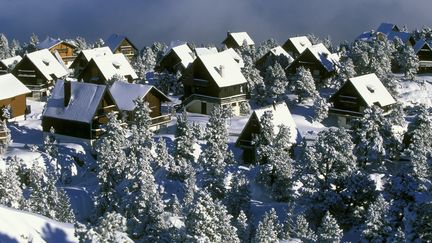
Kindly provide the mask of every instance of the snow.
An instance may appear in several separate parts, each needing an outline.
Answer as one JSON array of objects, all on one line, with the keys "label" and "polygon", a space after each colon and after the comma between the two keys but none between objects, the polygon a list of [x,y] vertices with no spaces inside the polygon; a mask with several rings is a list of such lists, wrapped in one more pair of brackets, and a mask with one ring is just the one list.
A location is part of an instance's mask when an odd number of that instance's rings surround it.
[{"label": "snow", "polygon": [[92,120],[97,108],[101,101],[106,89],[106,85],[100,85],[78,82],[70,82],[71,86],[71,97],[68,105],[64,106],[64,80],[57,80],[56,84],[52,92],[52,97],[48,100],[45,112],[44,111],[43,116],[56,118],[66,120],[79,121],[88,123]]},{"label": "snow", "polygon": [[23,94],[27,94],[32,92],[23,84],[12,74],[6,74],[0,76],[0,100],[6,99],[18,96]]},{"label": "snow", "polygon": [[179,45],[172,48],[172,51],[179,57],[184,68],[186,68],[195,60],[195,56],[193,52],[186,43],[181,45]]},{"label": "snow", "polygon": [[22,60],[22,57],[18,55],[18,56],[11,57],[6,59],[4,59],[0,61],[2,63],[7,67],[8,67],[14,64],[15,63],[17,63]]},{"label": "snow", "polygon": [[51,53],[48,49],[44,49],[30,53],[26,55],[27,57],[36,67],[44,76],[47,80],[51,80],[50,81],[54,79],[52,76],[53,74],[56,78],[60,78],[65,76],[68,75],[68,71],[63,67]]},{"label": "snow", "polygon": [[291,41],[294,46],[300,54],[309,47],[313,45],[312,44],[309,39],[305,36],[300,36],[296,37],[292,37],[287,40]]},{"label": "snow", "polygon": [[272,53],[276,56],[280,56],[281,55],[285,56],[290,63],[294,60],[281,46],[277,46],[277,47],[271,49],[270,52]]},{"label": "snow", "polygon": [[244,61],[242,57],[233,49],[231,48],[229,48],[225,50],[220,53],[226,53],[230,54],[235,61],[239,64],[240,68],[243,68],[244,66]]},{"label": "snow", "polygon": [[339,57],[337,53],[332,54],[322,43],[320,43],[309,47],[308,48],[318,61],[323,65],[326,70],[330,72],[335,70],[336,66],[339,62]]},{"label": "snow", "polygon": [[101,73],[105,78],[107,80],[111,79],[113,76],[118,75],[125,77],[129,74],[133,79],[137,79],[138,77],[134,70],[126,58],[121,52],[116,54],[93,57],[93,60],[99,69]]},{"label": "snow", "polygon": [[[399,100],[407,105],[424,104],[428,106],[428,107],[432,107],[432,76],[417,76],[417,82],[408,82],[406,81],[401,83],[400,87],[398,87],[398,91],[400,95]],[[423,81],[423,84],[419,83]]]},{"label": "snow", "polygon": [[109,47],[101,47],[99,48],[95,48],[86,50],[82,50],[81,52],[85,58],[89,61],[93,58],[96,57],[110,55],[114,55]]},{"label": "snow", "polygon": [[196,50],[195,51],[197,55],[198,56],[212,54],[217,53],[218,51],[216,47],[208,47],[210,48],[204,47],[198,47],[194,49]]},{"label": "snow", "polygon": [[0,242],[78,242],[78,239],[74,235],[74,228],[73,224],[61,223],[39,215],[12,209],[0,205]]},{"label": "snow", "polygon": [[219,87],[224,87],[247,83],[247,82],[241,71],[240,67],[230,54],[226,52],[221,52],[215,54],[202,56],[198,57],[202,62],[209,73]]},{"label": "snow", "polygon": [[160,95],[160,96],[165,98],[165,101],[169,101],[171,100],[160,91],[152,85],[132,84],[124,82],[117,81],[110,87],[110,91],[112,95],[120,110],[132,111],[135,107],[134,100],[146,96],[148,92],[152,89],[156,90]]},{"label": "snow", "polygon": [[47,37],[44,41],[40,42],[37,47],[39,49],[48,49],[62,42],[61,40],[50,37]]},{"label": "snow", "polygon": [[232,37],[235,41],[238,46],[243,46],[245,42],[248,45],[253,45],[255,44],[253,40],[251,38],[247,32],[229,32],[228,35],[232,36]]},{"label": "snow", "polygon": [[350,78],[348,82],[350,82],[358,92],[363,99],[370,107],[377,103],[382,107],[384,107],[395,103],[396,101],[394,99],[378,78],[374,73],[370,74],[359,76],[352,78]]}]

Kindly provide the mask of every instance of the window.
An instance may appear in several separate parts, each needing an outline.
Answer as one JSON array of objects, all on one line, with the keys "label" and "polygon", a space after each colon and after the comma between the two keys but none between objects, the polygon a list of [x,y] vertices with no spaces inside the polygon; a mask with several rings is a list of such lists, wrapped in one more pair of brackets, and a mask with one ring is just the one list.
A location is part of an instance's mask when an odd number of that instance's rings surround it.
[{"label": "window", "polygon": [[232,103],[232,105],[231,103],[232,107],[236,107],[237,105],[237,103]]},{"label": "window", "polygon": [[240,86],[240,93],[243,93],[243,86]]},{"label": "window", "polygon": [[318,70],[313,70],[313,76],[319,76],[320,75],[320,71]]}]

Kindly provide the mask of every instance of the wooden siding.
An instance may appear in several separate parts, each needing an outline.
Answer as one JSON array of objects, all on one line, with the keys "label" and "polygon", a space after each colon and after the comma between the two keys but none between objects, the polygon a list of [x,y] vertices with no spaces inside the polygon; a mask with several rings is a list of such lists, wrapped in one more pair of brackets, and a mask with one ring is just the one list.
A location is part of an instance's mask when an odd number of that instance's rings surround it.
[{"label": "wooden siding", "polygon": [[138,52],[131,42],[130,42],[126,39],[124,39],[118,47],[113,51],[114,55],[116,53],[122,53],[131,61],[134,56],[137,55]]},{"label": "wooden siding", "polygon": [[26,107],[26,94],[22,94],[24,95],[21,95],[6,99],[2,100],[0,100],[0,108],[6,107],[6,106],[10,105],[12,113],[11,114],[11,118],[14,118],[20,116],[25,115]]},{"label": "wooden siding", "polygon": [[282,46],[282,47],[289,55],[295,59],[301,54],[295,47],[290,39],[288,39]]},{"label": "wooden siding", "polygon": [[59,44],[55,45],[49,49],[52,54],[53,52],[53,54],[57,51],[64,62],[67,63],[72,62],[75,58],[76,57],[74,52],[75,48],[74,46],[65,42],[60,42]]},{"label": "wooden siding", "polygon": [[185,71],[182,65],[181,64],[181,60],[178,56],[174,51],[170,51],[167,55],[163,57],[157,66],[156,65],[155,71],[160,72],[166,70],[171,73],[175,73],[178,71],[182,72],[183,73]]},{"label": "wooden siding", "polygon": [[100,71],[96,64],[92,59],[78,77],[78,80],[82,80],[87,83],[102,84],[106,84],[106,80],[107,81]]},{"label": "wooden siding", "polygon": [[331,97],[329,101],[333,103],[333,108],[344,111],[351,112],[363,112],[364,108],[368,106],[354,87],[350,82],[349,82],[342,86],[340,90]]},{"label": "wooden siding", "polygon": [[227,48],[231,48],[236,49],[240,48],[241,46],[240,47],[231,35],[228,35],[226,39],[225,39],[223,43]]},{"label": "wooden siding", "polygon": [[[316,59],[314,55],[311,53],[309,49],[306,49],[298,58],[293,61],[287,69],[288,75],[292,75],[296,74],[297,70],[300,66],[302,66],[310,70],[310,71],[312,75],[316,81],[330,77],[335,74],[335,71],[330,72],[325,69],[325,68],[320,61]],[[318,75],[316,72],[317,70],[319,73]]]}]

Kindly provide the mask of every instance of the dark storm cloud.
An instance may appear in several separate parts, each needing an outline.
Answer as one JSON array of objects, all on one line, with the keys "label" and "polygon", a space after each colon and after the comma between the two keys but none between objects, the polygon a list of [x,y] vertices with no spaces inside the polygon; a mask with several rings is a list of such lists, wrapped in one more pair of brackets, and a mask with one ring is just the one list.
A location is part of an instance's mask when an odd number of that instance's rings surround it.
[{"label": "dark storm cloud", "polygon": [[397,0],[278,0],[152,0],[0,0],[0,30],[10,38],[15,38],[26,42],[33,31],[43,39],[48,35],[57,37],[70,38],[80,35],[91,41],[106,37],[112,33],[122,33],[128,36],[140,46],[157,41],[185,40],[200,43],[220,43],[228,31],[248,31],[257,42],[273,37],[282,43],[287,37],[299,34],[312,33],[323,37],[329,35],[334,41],[350,40],[360,33],[375,28],[380,22],[392,22],[412,28],[420,28],[424,25],[432,25],[432,16],[429,12],[432,6],[431,0],[417,0],[413,1]]}]

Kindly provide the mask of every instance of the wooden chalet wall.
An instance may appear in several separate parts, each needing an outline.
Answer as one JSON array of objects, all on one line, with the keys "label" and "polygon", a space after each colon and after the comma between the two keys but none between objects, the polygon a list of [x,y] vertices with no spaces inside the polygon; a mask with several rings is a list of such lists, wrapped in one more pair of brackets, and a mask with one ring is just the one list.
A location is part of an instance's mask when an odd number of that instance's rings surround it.
[{"label": "wooden chalet wall", "polygon": [[87,83],[102,84],[106,84],[106,80],[107,81],[102,74],[96,64],[92,59],[83,71],[82,69],[82,71],[80,75],[79,74],[78,80],[82,80]]},{"label": "wooden chalet wall", "polygon": [[18,96],[6,99],[0,100],[0,108],[6,107],[6,106],[10,105],[11,107],[11,118],[14,118],[20,116],[25,115],[26,109],[26,95],[24,94]]},{"label": "wooden chalet wall", "polygon": [[129,60],[130,61],[136,54],[137,56],[137,51],[134,47],[132,43],[131,43],[126,39],[124,39],[121,43],[117,48],[117,49],[113,51],[114,54],[119,53],[123,53]]},{"label": "wooden chalet wall", "polygon": [[230,48],[237,49],[241,47],[237,43],[231,35],[227,36],[227,37],[223,43],[228,49]]},{"label": "wooden chalet wall", "polygon": [[161,99],[158,97],[152,92],[155,89],[151,89],[153,90],[147,93],[148,94],[144,97],[145,99],[145,101],[149,103],[149,108],[151,109],[150,116],[150,117],[154,118],[162,115],[161,112]]},{"label": "wooden chalet wall", "polygon": [[9,71],[7,66],[0,62],[0,75],[7,74]]},{"label": "wooden chalet wall", "polygon": [[160,62],[155,69],[155,71],[161,72],[165,70],[166,70],[171,73],[174,73],[178,71],[184,72],[182,65],[181,64],[181,60],[178,56],[174,51],[170,51]]},{"label": "wooden chalet wall", "polygon": [[53,83],[45,78],[45,77],[34,65],[28,58],[26,55],[14,68],[11,73],[16,77],[25,85],[31,89],[36,86],[39,88],[45,88],[49,87],[53,85]]},{"label": "wooden chalet wall", "polygon": [[296,59],[301,53],[298,52],[297,47],[296,49],[292,42],[293,41],[287,40],[282,46],[282,47],[292,58]]},{"label": "wooden chalet wall", "polygon": [[253,114],[246,125],[242,133],[238,139],[238,144],[235,144],[240,147],[241,147],[243,151],[242,155],[244,162],[249,163],[253,163],[256,159],[255,152],[255,148],[251,143],[253,139],[254,134],[259,134],[260,132],[259,118],[257,117],[255,113],[253,113]]},{"label": "wooden chalet wall", "polygon": [[367,106],[367,105],[363,100],[360,95],[351,83],[352,82],[348,82],[334,95],[331,97],[330,101],[333,102],[333,108],[340,109],[338,110],[343,110],[357,112],[363,112],[363,111]]},{"label": "wooden chalet wall", "polygon": [[74,77],[78,78],[82,71],[85,69],[89,62],[84,56],[81,52],[75,59],[73,63],[71,64],[70,68],[74,70]]},{"label": "wooden chalet wall", "polygon": [[200,59],[197,59],[191,66],[188,70],[188,74],[185,75],[185,79],[183,79],[184,89],[184,97],[187,97],[193,94],[198,94],[218,98],[223,98],[241,94],[246,94],[246,84],[242,84],[219,88],[209,73]]},{"label": "wooden chalet wall", "polygon": [[55,51],[57,51],[62,59],[65,63],[68,63],[74,60],[75,56],[74,49],[76,48],[69,44],[64,42],[60,42],[59,44],[55,45],[49,49],[51,53],[55,54]]},{"label": "wooden chalet wall", "polygon": [[302,66],[308,69],[310,69],[309,70],[316,81],[330,77],[334,75],[335,71],[330,72],[326,70],[324,66],[315,57],[310,51],[309,49],[306,49],[301,55],[299,58],[295,59],[287,69],[289,75],[295,75],[298,67]]}]

